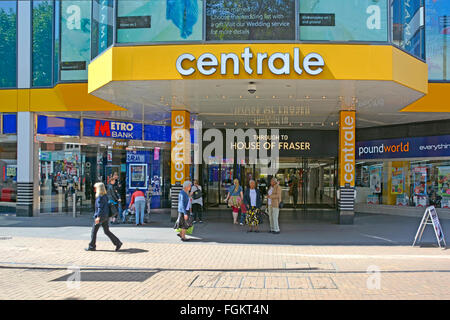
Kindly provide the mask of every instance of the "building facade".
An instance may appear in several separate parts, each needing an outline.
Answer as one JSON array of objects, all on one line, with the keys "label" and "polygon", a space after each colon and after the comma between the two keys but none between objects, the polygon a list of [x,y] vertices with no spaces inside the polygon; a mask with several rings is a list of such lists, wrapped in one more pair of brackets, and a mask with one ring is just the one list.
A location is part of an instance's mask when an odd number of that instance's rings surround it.
[{"label": "building facade", "polygon": [[62,213],[92,210],[94,182],[107,180],[116,171],[121,181],[123,204],[136,188],[147,190],[151,208],[173,208],[180,183],[187,179],[198,179],[205,189],[205,204],[210,208],[225,206],[226,193],[236,178],[245,186],[253,178],[264,193],[271,177],[278,177],[286,210],[328,209],[336,212],[339,223],[352,223],[354,212],[422,214],[424,206],[435,205],[441,215],[450,215],[450,76],[448,43],[450,36],[450,3],[445,0],[290,0],[256,1],[193,0],[184,1],[152,0],[9,0],[0,2],[0,170],[0,211],[32,216],[42,213]]}]

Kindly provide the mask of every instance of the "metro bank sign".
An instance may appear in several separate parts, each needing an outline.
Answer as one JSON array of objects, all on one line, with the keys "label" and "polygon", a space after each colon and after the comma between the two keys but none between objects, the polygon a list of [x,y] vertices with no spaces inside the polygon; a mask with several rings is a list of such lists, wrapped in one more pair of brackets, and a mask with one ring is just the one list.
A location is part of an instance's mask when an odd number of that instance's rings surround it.
[{"label": "metro bank sign", "polygon": [[142,124],[136,123],[104,120],[84,119],[83,122],[83,135],[93,137],[100,137],[120,139],[137,140],[142,140]]}]

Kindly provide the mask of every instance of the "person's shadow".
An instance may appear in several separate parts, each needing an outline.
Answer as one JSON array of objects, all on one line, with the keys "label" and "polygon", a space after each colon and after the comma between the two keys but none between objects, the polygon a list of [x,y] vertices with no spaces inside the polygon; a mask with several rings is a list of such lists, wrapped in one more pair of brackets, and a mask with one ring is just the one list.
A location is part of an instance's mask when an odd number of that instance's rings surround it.
[{"label": "person's shadow", "polygon": [[[125,249],[118,250],[117,253],[132,254],[147,253],[148,251],[149,250],[134,248],[129,248]],[[95,251],[102,252],[117,252],[114,250],[98,250],[98,249]]]}]

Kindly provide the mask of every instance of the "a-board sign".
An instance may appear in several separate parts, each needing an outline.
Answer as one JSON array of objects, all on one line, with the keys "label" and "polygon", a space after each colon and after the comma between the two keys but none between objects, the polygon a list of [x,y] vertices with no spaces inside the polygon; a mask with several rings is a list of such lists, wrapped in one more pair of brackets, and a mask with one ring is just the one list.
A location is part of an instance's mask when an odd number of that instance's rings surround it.
[{"label": "a-board sign", "polygon": [[427,225],[432,225],[439,247],[444,248],[446,247],[446,244],[443,230],[442,229],[436,209],[434,206],[431,206],[426,208],[425,212],[418,229],[414,241],[413,246],[419,241],[421,240],[424,231]]}]

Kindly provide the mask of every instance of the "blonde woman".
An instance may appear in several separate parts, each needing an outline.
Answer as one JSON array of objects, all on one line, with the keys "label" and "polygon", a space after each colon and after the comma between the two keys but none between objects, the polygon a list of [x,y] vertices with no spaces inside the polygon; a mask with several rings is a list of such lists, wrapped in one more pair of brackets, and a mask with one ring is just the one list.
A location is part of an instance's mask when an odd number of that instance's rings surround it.
[{"label": "blonde woman", "polygon": [[104,183],[99,182],[94,185],[96,194],[95,205],[95,210],[94,217],[95,221],[91,233],[91,241],[88,248],[85,250],[90,251],[96,251],[96,239],[98,231],[101,225],[104,231],[104,232],[109,238],[115,246],[115,251],[119,251],[123,243],[109,230],[109,215],[110,210],[108,200],[107,192]]},{"label": "blonde woman", "polygon": [[237,218],[238,220],[239,209],[241,206],[243,198],[243,190],[241,186],[239,185],[239,181],[238,179],[234,179],[233,183],[235,184],[229,188],[228,193],[226,198],[226,202],[232,207],[233,221],[234,224],[238,224]]}]

